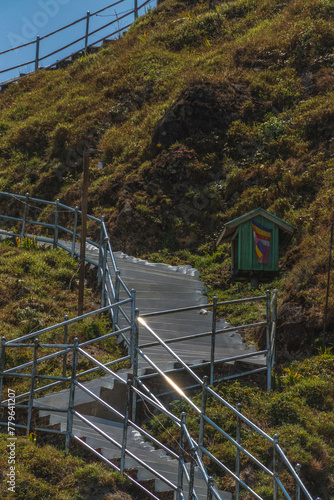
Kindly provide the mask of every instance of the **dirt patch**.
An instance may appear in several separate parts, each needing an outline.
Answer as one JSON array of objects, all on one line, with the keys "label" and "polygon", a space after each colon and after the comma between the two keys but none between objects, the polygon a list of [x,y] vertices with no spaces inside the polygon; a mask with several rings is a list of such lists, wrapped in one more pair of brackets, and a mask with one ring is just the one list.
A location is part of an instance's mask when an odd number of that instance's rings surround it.
[{"label": "dirt patch", "polygon": [[195,134],[207,134],[214,131],[224,134],[227,130],[232,121],[238,118],[240,114],[242,104],[248,100],[247,94],[241,85],[233,84],[217,84],[210,82],[195,83],[184,90],[179,98],[165,114],[154,129],[152,136],[152,146],[157,149],[161,146],[167,147],[175,143]]}]

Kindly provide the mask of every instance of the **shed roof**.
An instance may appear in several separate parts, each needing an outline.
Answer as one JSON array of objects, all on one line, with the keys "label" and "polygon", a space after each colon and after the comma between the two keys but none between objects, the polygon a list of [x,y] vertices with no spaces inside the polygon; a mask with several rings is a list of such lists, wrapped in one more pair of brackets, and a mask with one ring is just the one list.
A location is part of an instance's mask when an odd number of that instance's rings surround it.
[{"label": "shed roof", "polygon": [[277,225],[279,229],[288,234],[289,238],[292,236],[296,228],[292,225],[284,221],[278,217],[271,213],[261,208],[258,208],[248,213],[225,224],[222,232],[219,237],[217,241],[217,246],[221,243],[229,241],[233,239],[236,235],[240,224],[257,216],[261,215],[271,221]]}]

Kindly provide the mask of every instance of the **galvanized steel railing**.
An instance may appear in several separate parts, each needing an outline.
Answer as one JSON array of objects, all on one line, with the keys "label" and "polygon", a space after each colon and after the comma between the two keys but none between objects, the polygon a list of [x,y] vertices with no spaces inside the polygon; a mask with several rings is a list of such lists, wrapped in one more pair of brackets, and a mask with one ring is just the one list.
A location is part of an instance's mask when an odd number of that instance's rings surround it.
[{"label": "galvanized steel railing", "polygon": [[[128,0],[119,0],[99,10],[92,13],[89,12],[84,16],[65,26],[42,37],[37,36],[35,40],[7,50],[0,52],[0,57],[12,52],[21,50],[31,45],[34,56],[23,63],[4,69],[0,69],[0,75],[16,70],[34,63],[34,72],[40,69],[40,63],[57,54],[71,47],[76,44],[81,43],[80,49],[74,51],[71,49],[65,57],[46,65],[43,69],[50,69],[59,65],[70,58],[74,58],[82,53],[86,53],[90,49],[110,38],[120,34],[130,27],[134,23],[132,21],[118,29],[111,28],[117,23],[118,27],[121,20],[128,19],[131,15],[135,21],[138,17],[139,13],[143,8],[151,3],[156,4],[156,0],[146,0],[139,4],[139,0],[133,0],[133,7],[124,12],[115,15],[111,14],[107,17],[116,17],[114,19],[96,29],[90,31],[90,23],[92,18],[99,15],[104,12],[126,2]],[[41,42],[80,23],[84,24],[83,35],[67,44],[60,47],[45,55],[41,56]],[[91,43],[90,37],[108,28],[112,31]],[[26,76],[25,74],[18,77],[8,79],[0,83],[0,87],[5,86],[18,80],[22,76]]]},{"label": "galvanized steel railing", "polygon": [[[273,499],[277,500],[280,494],[292,500],[293,496],[289,493],[279,477],[281,466],[285,466],[295,484],[298,500],[302,494],[309,500],[313,499],[299,477],[299,468],[295,471],[279,445],[277,434],[272,438],[242,414],[240,404],[236,410],[209,386],[221,379],[214,379],[215,364],[264,354],[267,359],[266,367],[249,371],[267,370],[267,386],[270,390],[270,376],[274,361],[275,347],[277,294],[275,290],[271,299],[269,292],[264,296],[220,303],[216,300],[204,307],[213,309],[212,332],[163,341],[146,323],[146,318],[160,314],[170,314],[199,308],[198,306],[139,315],[139,311],[135,309],[135,290],[129,291],[120,276],[110,244],[104,220],[89,216],[90,224],[96,224],[95,232],[91,226],[90,231],[99,234],[99,244],[90,239],[86,241],[99,251],[97,261],[87,260],[97,266],[99,279],[102,288],[100,309],[72,319],[65,318],[65,322],[10,340],[2,339],[0,353],[0,399],[5,379],[15,377],[31,379],[30,390],[17,396],[16,401],[29,401],[15,406],[27,411],[27,425],[17,424],[17,427],[26,428],[28,435],[33,427],[32,416],[33,409],[46,410],[34,404],[34,396],[60,386],[70,386],[68,408],[46,408],[52,412],[62,412],[67,414],[66,432],[36,426],[34,430],[64,434],[66,450],[72,438],[78,441],[115,469],[125,473],[125,457],[130,457],[177,493],[177,499],[185,499],[183,481],[187,481],[190,499],[197,499],[194,483],[194,469],[198,467],[207,486],[207,499],[222,499],[203,463],[203,455],[235,480],[235,499],[240,499],[240,487],[256,498],[262,498],[241,479],[241,454],[243,454],[271,478],[273,486]],[[48,245],[62,248],[78,258],[77,243],[80,239],[78,229],[81,214],[78,208],[72,209],[58,202],[48,202],[27,196],[17,196],[1,192],[0,196],[7,201],[7,215],[0,215],[6,229],[0,230],[0,234],[22,240],[31,230],[34,225],[53,233],[52,237],[39,235],[38,240]],[[220,330],[216,328],[217,307],[236,303],[266,299],[267,316],[266,321],[240,327],[266,326],[267,350],[216,361],[214,357],[216,335],[239,328],[231,327]],[[185,413],[179,418],[168,410],[160,399],[145,384],[145,377],[138,377],[138,361],[140,355],[167,383],[177,398],[181,397],[187,402],[198,417],[199,434],[196,441],[187,428]],[[143,437],[162,449],[179,462],[178,482],[172,483],[126,448],[128,427],[136,429]],[[90,396],[119,417],[123,423],[123,436],[121,444],[116,442],[74,408],[74,398],[76,387],[87,392]],[[137,423],[137,406],[140,402],[145,402],[172,420],[180,428],[180,443],[179,454],[172,450],[145,431]],[[196,386],[202,389],[201,409],[185,394],[186,388],[181,388],[144,353],[143,348],[159,344],[173,356],[194,380]],[[124,415],[87,389],[79,380],[101,369],[123,384],[127,384],[126,410]],[[190,340],[200,336],[211,336],[210,378],[201,379],[194,371],[195,366],[189,367],[169,346],[172,342]],[[77,338],[72,345],[67,341],[69,325],[96,314],[109,311],[113,319],[113,331],[101,337],[80,343]],[[82,441],[73,431],[73,416],[77,417],[120,449],[120,467]],[[128,355],[104,365],[85,351],[85,346],[121,334],[128,344]],[[205,428],[208,424],[222,435],[235,447],[236,464],[233,472],[205,447]],[[242,446],[240,429],[243,424],[265,440],[272,449],[273,465],[271,470]],[[233,438],[208,417],[206,407],[208,395],[236,416],[237,433]],[[16,367],[5,368],[5,352],[9,349],[19,349],[23,347],[34,349],[32,360]],[[60,376],[48,376],[38,373],[39,364],[52,359],[60,355],[63,360]],[[64,344],[42,344],[39,340],[44,334],[59,328],[64,330]],[[131,376],[128,383],[109,367],[123,361],[131,361]],[[138,341],[140,325],[152,334],[154,342],[140,346]],[[94,366],[78,374],[78,354],[86,357]],[[66,358],[69,352],[73,353],[72,371],[70,378],[66,372]],[[147,490],[134,477],[129,478],[153,498],[159,498]],[[60,350],[38,357],[39,348]],[[121,313],[127,325],[120,329],[117,319]],[[69,235],[71,239],[67,242],[60,239],[61,232]],[[45,385],[36,388],[36,380],[46,380]],[[9,408],[9,402],[3,399],[0,406]],[[122,287],[127,298],[119,300]],[[35,221],[28,215],[33,212],[37,216]],[[186,455],[190,464],[189,471],[186,465]],[[16,201],[20,204],[21,210],[17,210]],[[31,368],[31,374],[25,372]],[[21,211],[21,217],[16,216]],[[0,423],[7,426],[7,422]]]}]

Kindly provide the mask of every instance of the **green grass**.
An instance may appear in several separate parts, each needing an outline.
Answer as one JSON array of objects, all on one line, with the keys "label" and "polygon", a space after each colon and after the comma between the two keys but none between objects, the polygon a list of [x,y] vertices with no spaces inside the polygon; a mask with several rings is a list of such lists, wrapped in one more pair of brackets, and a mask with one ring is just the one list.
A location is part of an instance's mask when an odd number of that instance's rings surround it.
[{"label": "green grass", "polygon": [[[99,500],[130,500],[134,498],[128,481],[119,474],[107,469],[102,465],[74,454],[67,453],[50,445],[40,446],[25,437],[18,437],[15,443],[16,460],[15,467],[15,494],[7,490],[7,474],[9,469],[7,452],[2,453],[0,459],[1,468],[0,483],[0,490],[1,498],[13,498],[20,500],[50,499],[55,500],[83,500],[89,497]],[[8,437],[4,434],[0,434],[0,449],[5,450],[8,443]]]},{"label": "green grass", "polygon": [[[243,415],[249,418],[270,436],[278,434],[280,444],[292,465],[301,464],[301,478],[314,496],[318,495],[322,498],[332,498],[334,491],[334,477],[333,473],[334,461],[333,443],[334,435],[333,417],[334,407],[334,393],[330,381],[333,374],[334,356],[329,351],[289,365],[279,365],[275,371],[274,380],[275,390],[271,393],[267,393],[254,384],[247,384],[240,382],[229,384],[220,383],[215,389],[216,393],[235,407],[240,403]],[[232,470],[235,471],[235,451],[228,441],[213,428],[205,424],[204,446]],[[244,423],[241,430],[241,445],[270,468],[272,460],[272,449],[269,443],[251,431]],[[246,474],[249,480],[248,484],[267,500],[272,499],[272,490],[271,479],[260,471],[249,458],[241,453],[242,475]],[[236,417],[209,395],[207,406],[207,416],[234,438],[236,437]],[[171,446],[177,448],[176,444],[179,438],[179,430],[164,416],[151,418],[147,427]],[[171,404],[173,413],[179,416],[182,410],[187,412],[187,424],[193,436],[198,436],[199,428],[199,420],[193,409],[184,402],[177,401]],[[224,475],[215,463],[205,460],[209,470],[224,489],[234,492],[234,482],[228,475]],[[192,399],[197,406],[201,407],[201,393]],[[293,495],[293,486],[287,475],[282,474],[287,483]]]},{"label": "green grass", "polygon": [[[297,230],[289,244],[281,248],[278,277],[255,293],[263,294],[266,288],[279,290],[278,339],[277,353],[279,362],[292,371],[281,376],[287,402],[291,396],[283,378],[288,376],[296,391],[302,382],[285,363],[315,354],[321,342],[325,304],[330,227],[334,219],[333,205],[334,45],[334,6],[332,0],[237,0],[215,2],[210,12],[208,0],[165,0],[160,6],[137,20],[125,36],[97,53],[81,58],[65,69],[39,72],[10,87],[0,95],[0,190],[60,201],[73,207],[80,204],[83,150],[89,148],[102,150],[103,170],[97,170],[98,156],[91,159],[88,211],[93,215],[105,218],[113,249],[173,264],[190,264],[198,268],[206,285],[209,301],[215,295],[221,300],[245,297],[253,293],[247,284],[231,283],[229,245],[216,248],[215,243],[224,223],[260,206],[295,226]],[[39,256],[28,258],[11,247],[0,251],[0,260],[8,278],[0,279],[1,302],[0,323],[5,336],[30,332],[75,311],[75,264],[57,261],[57,270]],[[219,313],[234,324],[262,318],[263,308],[228,308]],[[315,442],[308,445],[309,475],[322,473],[321,446]],[[317,429],[330,429],[330,415],[325,410],[309,409],[302,407]],[[334,301],[332,272],[328,310],[327,345],[334,343]],[[286,435],[303,435],[302,422],[287,422]],[[326,497],[334,479],[325,467],[327,491],[315,494]],[[169,130],[161,128],[161,118],[175,115]],[[1,211],[14,215],[14,207],[2,204]],[[52,296],[57,302],[62,315],[54,315]],[[257,332],[250,341],[262,344],[261,335]],[[319,423],[311,419],[313,410],[318,412]],[[333,445],[323,444],[331,458]],[[312,384],[304,392],[319,392]],[[94,335],[94,328],[87,326],[87,335]],[[25,284],[26,273],[34,284]],[[295,408],[292,400],[291,419]]]},{"label": "green grass", "polygon": [[[25,249],[23,243],[19,249],[2,243],[0,249],[0,279],[1,301],[0,322],[2,334],[8,341],[43,329],[64,321],[65,314],[71,319],[77,316],[78,274],[78,263],[66,253],[60,250],[32,248]],[[113,330],[110,320],[106,315],[90,317],[68,326],[68,343],[72,343],[76,337],[82,342],[103,336]],[[114,337],[93,344],[86,348],[91,355],[102,362],[120,358],[123,354]],[[5,359],[5,369],[31,361],[33,357],[33,347],[21,347],[19,348],[6,348]],[[39,363],[37,373],[50,376],[62,376],[63,356]],[[40,344],[64,344],[64,327],[43,333],[39,337]],[[84,313],[100,308],[98,291],[86,286],[84,300]],[[19,394],[29,390],[30,379],[18,378],[5,378],[4,391],[9,386]],[[78,372],[94,367],[85,357],[79,355]],[[40,348],[38,357],[49,354],[57,350],[48,348]],[[66,366],[68,377],[71,372],[71,360],[69,358]],[[46,381],[39,381],[36,385],[45,386]],[[101,373],[97,372],[87,376],[91,378]],[[31,374],[31,367],[22,372]],[[118,368],[126,366],[121,363]],[[34,336],[29,342],[34,342]]]}]

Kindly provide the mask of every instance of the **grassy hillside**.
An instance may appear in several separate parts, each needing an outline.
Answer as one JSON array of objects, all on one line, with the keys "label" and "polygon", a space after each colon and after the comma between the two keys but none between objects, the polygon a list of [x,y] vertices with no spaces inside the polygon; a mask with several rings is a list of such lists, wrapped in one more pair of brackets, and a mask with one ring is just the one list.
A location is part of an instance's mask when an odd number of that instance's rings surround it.
[{"label": "grassy hillside", "polygon": [[[164,257],[185,247],[192,253],[179,253],[182,261],[196,260],[197,255],[208,256],[218,265],[208,284],[230,292],[228,252],[225,247],[212,259],[215,242],[223,223],[260,206],[295,225],[298,232],[282,255],[279,286],[286,337],[292,329],[298,333],[298,345],[312,343],[322,328],[330,225],[333,221],[333,162],[334,6],[332,0],[234,0],[227,2],[213,1],[211,11],[208,1],[165,0],[158,8],[138,20],[124,37],[96,53],[84,56],[66,69],[40,72],[13,85],[0,95],[0,189],[62,201],[73,206],[79,203],[83,149],[90,147],[103,150],[104,170],[97,170],[98,158],[92,159],[89,212],[98,216],[105,215],[114,248],[138,255],[165,249]],[[329,330],[334,325],[333,300],[330,296]]]},{"label": "grassy hillside", "polygon": [[[23,240],[21,247],[16,249],[10,242],[0,244],[0,285],[1,305],[0,316],[1,336],[5,336],[9,340],[41,329],[63,321],[65,313],[71,318],[77,315],[78,288],[77,279],[78,263],[63,251],[50,249],[37,249],[30,240]],[[94,458],[72,443],[70,454],[64,452],[62,439],[50,437],[53,445],[43,446],[51,440],[41,433],[31,434],[30,438],[19,437],[23,431],[17,430],[18,438],[16,445],[16,492],[13,496],[7,488],[8,458],[8,442],[7,429],[0,426],[0,497],[29,500],[38,499],[50,499],[67,500],[75,498],[84,500],[93,497],[97,500],[130,500],[135,497],[127,481],[101,464],[94,462]],[[89,340],[111,331],[106,317],[94,317],[69,326],[69,343],[77,336],[82,341]],[[101,361],[120,358],[122,354],[114,339],[109,339],[86,347],[87,351]],[[32,349],[26,348],[7,349],[5,359],[6,369],[32,360]],[[8,377],[4,379],[2,398],[4,400],[8,388],[15,391],[17,395],[30,390],[30,379],[24,379]],[[63,357],[39,364],[38,373],[49,376],[62,376]],[[85,291],[85,313],[99,308],[99,300],[93,288],[87,287]],[[55,342],[63,343],[63,329],[43,334],[39,338],[41,343]],[[80,372],[92,367],[82,356],[77,365]],[[27,414],[17,408],[17,418],[27,422]],[[68,375],[70,374],[72,363],[69,355],[67,365]],[[45,381],[37,381],[38,386],[45,385]],[[0,421],[5,417],[2,411]],[[30,368],[24,373],[32,373]]]},{"label": "grassy hillside", "polygon": [[[296,448],[305,450],[306,471],[317,494],[329,499],[333,497],[333,395],[326,392],[332,376],[333,358],[314,360],[323,326],[330,228],[334,220],[334,141],[334,0],[231,0],[227,2],[202,0],[165,0],[158,8],[138,20],[124,37],[60,70],[40,72],[24,79],[0,94],[0,190],[55,200],[74,206],[80,203],[83,149],[96,148],[102,151],[103,170],[97,170],[98,157],[92,158],[88,210],[92,215],[105,216],[113,249],[172,263],[189,263],[199,268],[211,296],[234,298],[251,293],[247,285],[233,285],[230,281],[230,255],[228,245],[214,246],[223,223],[261,206],[297,227],[295,236],[281,254],[279,277],[268,286],[279,288],[278,361],[284,364],[296,357],[306,359],[299,365],[292,365],[290,382],[277,375],[278,393],[261,401],[265,410],[261,416],[253,409],[262,426],[285,407],[287,419],[272,426],[282,426],[282,435],[296,435]],[[328,311],[328,345],[334,342],[334,300],[332,275]],[[301,374],[306,380],[294,380],[294,373]],[[261,346],[262,338],[259,331],[256,339]],[[12,208],[1,204],[1,212]],[[48,220],[46,211],[40,218]]]}]

